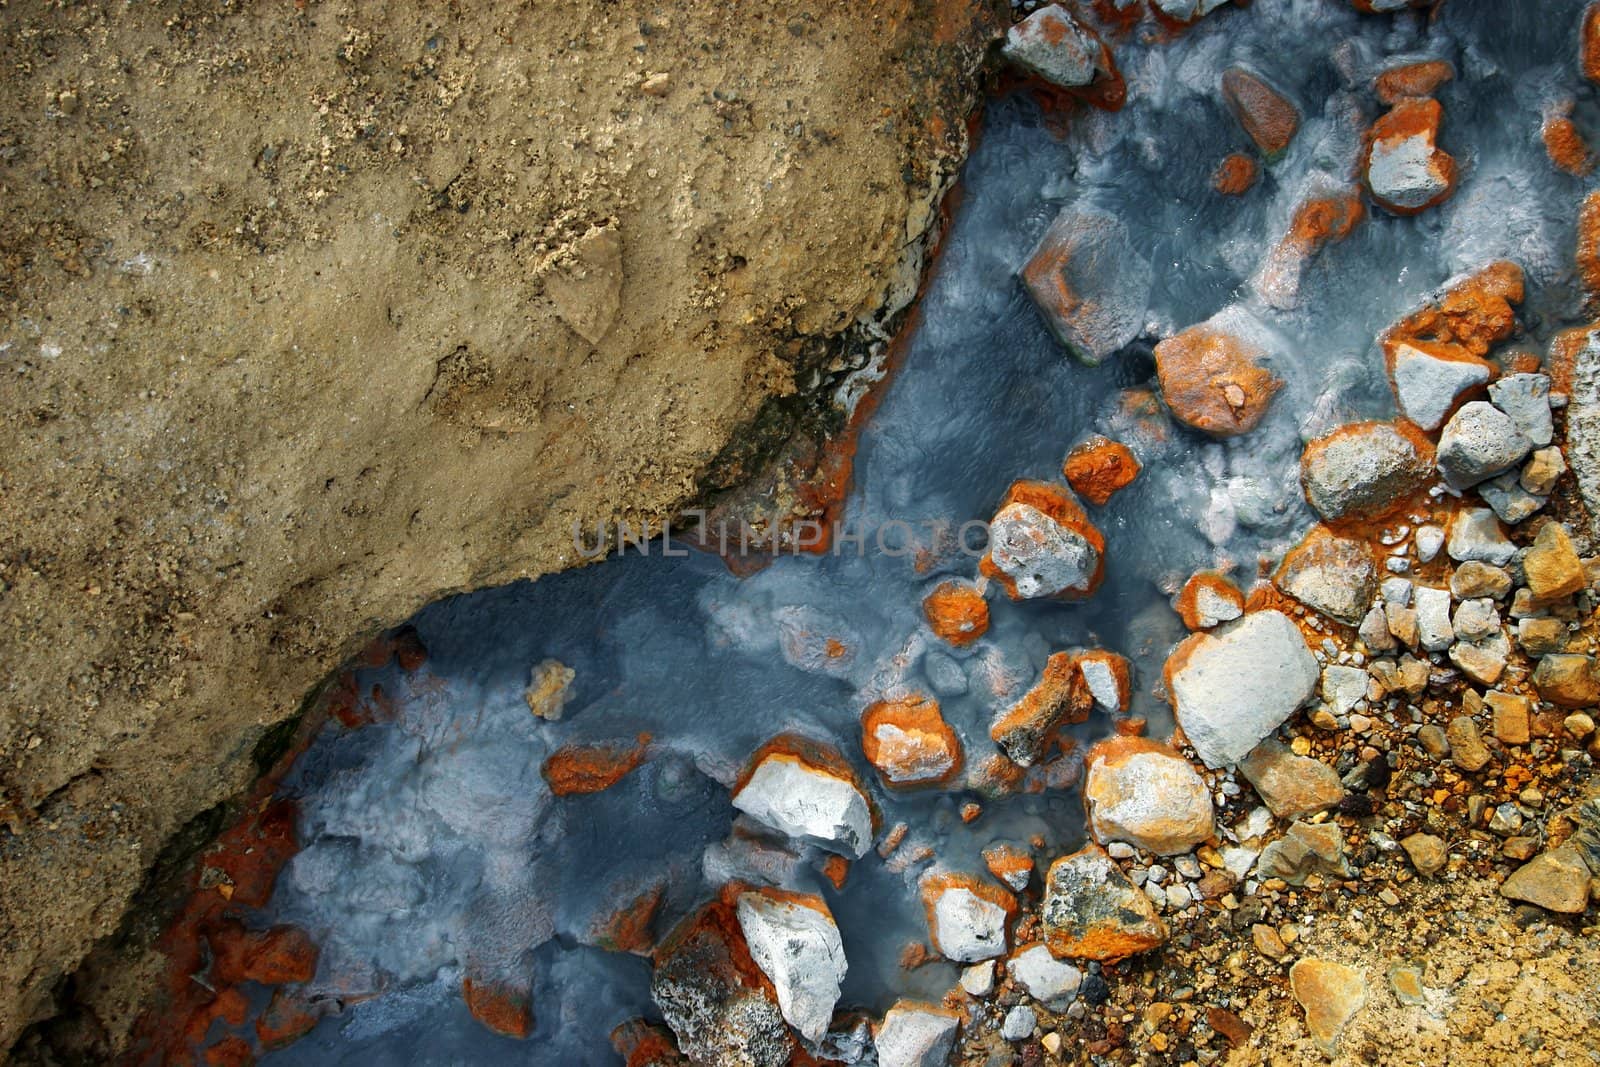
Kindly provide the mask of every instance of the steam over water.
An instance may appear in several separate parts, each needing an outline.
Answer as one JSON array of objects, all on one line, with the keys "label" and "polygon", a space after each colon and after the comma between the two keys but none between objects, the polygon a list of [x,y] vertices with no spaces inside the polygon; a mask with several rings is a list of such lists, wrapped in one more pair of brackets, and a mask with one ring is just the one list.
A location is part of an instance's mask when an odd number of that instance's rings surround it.
[{"label": "steam over water", "polygon": [[[957,979],[953,963],[901,969],[901,949],[928,936],[915,880],[932,865],[979,874],[985,845],[1043,837],[1042,862],[1083,841],[1083,817],[1070,756],[1051,771],[1059,787],[992,800],[962,787],[890,794],[861,755],[860,714],[870,701],[917,691],[937,698],[973,767],[994,751],[988,724],[1036,680],[1050,652],[1098,646],[1128,655],[1135,667],[1134,713],[1164,738],[1172,720],[1158,685],[1165,655],[1185,633],[1169,599],[1190,573],[1217,567],[1245,587],[1311,524],[1297,478],[1302,439],[1353,419],[1394,415],[1374,335],[1450,275],[1505,256],[1524,266],[1530,287],[1522,318],[1540,341],[1576,313],[1567,274],[1582,183],[1553,169],[1538,136],[1544,109],[1574,94],[1591,109],[1575,63],[1580,2],[1450,0],[1432,26],[1420,15],[1363,16],[1336,0],[1258,0],[1248,11],[1225,6],[1170,43],[1111,40],[1129,91],[1124,111],[1047,115],[1027,91],[990,101],[961,199],[903,363],[861,441],[846,521],[866,536],[866,554],[784,558],[743,581],[706,553],[663,558],[660,542],[594,567],[454,599],[428,608],[414,622],[430,655],[419,672],[361,671],[361,691],[378,683],[394,702],[393,718],[353,730],[331,723],[283,784],[299,802],[301,851],[284,870],[262,922],[297,923],[322,949],[313,991],[350,1005],[267,1062],[453,1062],[614,1063],[606,1035],[631,1016],[653,1016],[647,958],[597,948],[594,926],[657,882],[666,886],[659,933],[733,877],[823,893],[839,925],[849,966],[840,1006],[879,1013],[901,994],[938,999]],[[1127,443],[1145,466],[1139,480],[1089,515],[1107,537],[1106,582],[1086,603],[1012,602],[991,585],[989,633],[957,650],[928,632],[920,601],[942,579],[975,576],[975,558],[946,544],[931,557],[876,552],[874,533],[896,519],[928,546],[930,524],[989,519],[1014,479],[1058,480],[1067,449],[1094,432]],[[1461,168],[1455,196],[1414,219],[1372,206],[1354,232],[1307,260],[1290,295],[1252,284],[1303,199],[1350,185],[1365,128],[1383,109],[1370,92],[1373,75],[1406,59],[1449,59],[1457,76],[1437,93],[1445,112],[1442,144]],[[833,744],[855,765],[889,827],[905,821],[909,836],[888,862],[869,850],[838,892],[819,873],[825,852],[779,839],[756,851],[736,837],[729,788],[752,752],[785,730]],[[1142,339],[1094,369],[1072,360],[1049,332],[1016,275],[1047,226],[1069,204],[1111,213],[1154,273]],[[1281,340],[1270,369],[1286,383],[1257,430],[1222,443],[1188,430],[1139,399],[1154,383],[1151,344],[1242,302]],[[1239,63],[1258,71],[1298,104],[1303,120],[1291,147],[1243,197],[1218,195],[1211,174],[1228,152],[1254,151],[1217,91],[1222,70]],[[633,740],[650,733],[652,758],[616,785],[595,795],[554,797],[540,769],[565,744]],[[459,992],[463,972],[529,985],[536,1027],[527,1042],[498,1037],[471,1017]],[[552,659],[574,671],[561,720],[535,718],[524,698],[532,668]],[[1076,731],[1082,744],[1111,730],[1099,711]],[[976,799],[985,810],[969,825],[959,810]]]}]

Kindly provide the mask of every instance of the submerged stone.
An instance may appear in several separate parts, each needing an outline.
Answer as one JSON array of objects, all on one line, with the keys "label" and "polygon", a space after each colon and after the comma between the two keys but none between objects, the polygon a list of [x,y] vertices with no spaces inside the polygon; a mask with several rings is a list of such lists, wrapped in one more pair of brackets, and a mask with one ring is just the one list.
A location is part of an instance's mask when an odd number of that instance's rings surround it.
[{"label": "submerged stone", "polygon": [[863,752],[889,786],[902,789],[937,785],[952,780],[960,774],[963,762],[962,748],[958,737],[943,718],[938,702],[917,694],[899,700],[878,702],[866,708],[862,720]]},{"label": "submerged stone", "polygon": [[1245,309],[1234,306],[1159,343],[1155,349],[1158,376],[1164,400],[1180,422],[1218,437],[1231,437],[1253,430],[1265,415],[1274,395],[1284,384],[1266,367],[1266,360],[1278,355],[1280,341]]},{"label": "submerged stone", "polygon": [[980,592],[969,583],[954,580],[942,582],[923,600],[923,611],[931,629],[937,636],[955,646],[964,646],[978,639],[987,631],[989,624],[989,609],[986,601]]},{"label": "submerged stone", "polygon": [[1095,366],[1133,340],[1143,326],[1154,275],[1150,264],[1134,247],[1124,224],[1112,215],[1093,209],[1064,208],[1042,237],[1021,273],[1025,286],[1056,338],[1080,361]]},{"label": "submerged stone", "polygon": [[1095,506],[1104,506],[1114,494],[1133,482],[1141,470],[1141,465],[1127,446],[1102,436],[1095,436],[1074,447],[1064,462],[1062,471],[1075,493]]},{"label": "submerged stone", "polygon": [[980,562],[980,572],[1000,582],[1012,599],[1053,598],[1080,600],[1094,594],[1103,579],[1105,538],[1064,488],[1038,481],[1018,481],[1011,486],[990,524],[990,549]]},{"label": "submerged stone", "polygon": [[771,742],[758,753],[731,797],[734,807],[762,823],[796,839],[811,840],[852,857],[863,856],[873,841],[873,818],[871,806],[842,757],[837,752],[808,739],[787,735]]},{"label": "submerged stone", "polygon": [[1022,767],[1029,767],[1042,759],[1062,726],[1085,722],[1092,708],[1092,696],[1071,653],[1059,652],[1050,656],[1038,682],[1014,705],[996,720],[989,735],[1011,761]]},{"label": "submerged stone", "polygon": [[1194,575],[1186,582],[1177,599],[1176,608],[1186,627],[1192,631],[1212,629],[1219,624],[1237,619],[1244,613],[1245,600],[1241,591],[1223,575],[1212,572],[1202,572]]},{"label": "submerged stone", "polygon": [[1090,649],[1075,657],[1078,670],[1096,705],[1107,712],[1118,713],[1128,710],[1132,695],[1131,666],[1126,657],[1103,649]]},{"label": "submerged stone", "polygon": [[1102,58],[1103,46],[1092,30],[1059,4],[1051,4],[1038,10],[1010,28],[1001,50],[1003,57],[1010,63],[1055,85],[1067,88],[1088,86],[1106,68]]},{"label": "submerged stone", "polygon": [[1269,160],[1281,155],[1288,147],[1299,127],[1300,117],[1298,109],[1279,91],[1259,75],[1241,67],[1230,67],[1222,76],[1221,87],[1224,100],[1246,132]]}]

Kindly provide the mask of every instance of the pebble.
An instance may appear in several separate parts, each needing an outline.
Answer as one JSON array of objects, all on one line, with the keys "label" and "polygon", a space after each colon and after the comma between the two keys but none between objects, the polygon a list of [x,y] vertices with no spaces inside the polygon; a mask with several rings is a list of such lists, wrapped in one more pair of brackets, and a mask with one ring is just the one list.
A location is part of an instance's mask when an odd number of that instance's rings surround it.
[{"label": "pebble", "polygon": [[1424,563],[1431,562],[1438,554],[1444,544],[1445,538],[1445,531],[1437,525],[1428,524],[1417,528],[1413,542],[1418,560]]},{"label": "pebble", "polygon": [[1453,760],[1457,767],[1468,772],[1476,772],[1489,762],[1491,754],[1482,741],[1476,724],[1469,716],[1461,715],[1452,719],[1447,726],[1446,733]]},{"label": "pebble", "polygon": [[1510,574],[1500,567],[1477,560],[1470,560],[1457,567],[1450,580],[1450,590],[1455,597],[1462,600],[1487,597],[1500,600],[1510,593],[1513,584]]},{"label": "pebble", "polygon": [[1442,838],[1424,833],[1415,833],[1401,840],[1400,844],[1410,858],[1414,866],[1421,875],[1432,875],[1444,868],[1448,858],[1445,842]]},{"label": "pebble", "polygon": [[1291,992],[1306,1014],[1306,1023],[1315,1044],[1325,1055],[1332,1056],[1336,1053],[1339,1037],[1346,1024],[1365,1006],[1367,995],[1366,981],[1360,971],[1336,962],[1304,957],[1290,969]]},{"label": "pebble", "polygon": [[994,983],[995,964],[993,960],[985,960],[962,969],[959,981],[961,988],[970,995],[979,998],[987,997],[993,991]]},{"label": "pebble", "polygon": [[1083,980],[1083,973],[1070,963],[1056,959],[1045,945],[1036,943],[1021,949],[1010,958],[1007,964],[1007,974],[1023,986],[1031,997],[1044,1004],[1052,1011],[1061,1011],[1077,994]]},{"label": "pebble", "polygon": [[889,1009],[873,1037],[880,1067],[945,1067],[954,1048],[960,1021],[955,1012],[935,1005],[902,999]]},{"label": "pebble", "polygon": [[1516,546],[1506,539],[1494,512],[1487,508],[1464,508],[1457,512],[1450,526],[1447,547],[1447,554],[1456,562],[1477,561],[1503,566],[1516,555]]},{"label": "pebble", "polygon": [[1013,1042],[1021,1041],[1031,1037],[1037,1024],[1037,1019],[1034,1011],[1026,1005],[1017,1005],[1008,1012],[1001,1025],[1001,1035],[1005,1040]]},{"label": "pebble", "polygon": [[1334,769],[1314,758],[1296,755],[1276,741],[1268,740],[1262,742],[1239,766],[1240,773],[1251,783],[1273,814],[1281,818],[1292,819],[1322,811],[1338,804],[1346,795]]}]

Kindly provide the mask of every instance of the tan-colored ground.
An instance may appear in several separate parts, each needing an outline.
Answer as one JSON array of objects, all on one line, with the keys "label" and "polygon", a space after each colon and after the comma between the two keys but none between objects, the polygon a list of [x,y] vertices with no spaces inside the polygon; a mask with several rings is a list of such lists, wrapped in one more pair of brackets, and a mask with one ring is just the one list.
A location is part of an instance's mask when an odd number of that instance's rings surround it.
[{"label": "tan-colored ground", "polygon": [[8,4],[0,18],[0,742],[0,1051],[43,1012],[91,944],[113,932],[146,870],[176,829],[251,780],[253,744],[366,636],[447,593],[550,571],[573,563],[571,524],[666,515],[699,496],[716,457],[772,398],[811,388],[858,320],[885,316],[911,296],[939,193],[962,157],[975,73],[995,17],[982,3],[637,4],[575,1],[538,4]]}]

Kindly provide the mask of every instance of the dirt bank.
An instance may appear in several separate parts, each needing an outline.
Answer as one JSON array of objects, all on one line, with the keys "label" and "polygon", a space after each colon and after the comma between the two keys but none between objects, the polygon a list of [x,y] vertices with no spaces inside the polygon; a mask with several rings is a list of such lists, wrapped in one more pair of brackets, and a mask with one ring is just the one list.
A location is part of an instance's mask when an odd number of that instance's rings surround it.
[{"label": "dirt bank", "polygon": [[89,946],[114,931],[149,865],[179,827],[251,780],[253,748],[361,638],[445,594],[570,566],[573,524],[665,515],[697,497],[713,460],[770,399],[813,387],[852,327],[910,298],[939,191],[960,163],[976,68],[996,20],[982,4],[900,2],[762,7],[673,2],[639,6],[598,1],[532,5],[168,4],[67,8],[25,2],[5,9],[0,88],[0,396],[0,657],[6,665],[0,725],[0,1049],[44,1011]]}]

